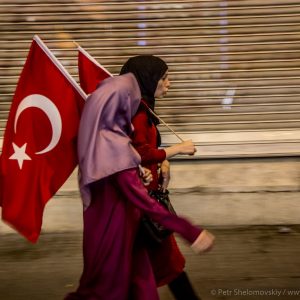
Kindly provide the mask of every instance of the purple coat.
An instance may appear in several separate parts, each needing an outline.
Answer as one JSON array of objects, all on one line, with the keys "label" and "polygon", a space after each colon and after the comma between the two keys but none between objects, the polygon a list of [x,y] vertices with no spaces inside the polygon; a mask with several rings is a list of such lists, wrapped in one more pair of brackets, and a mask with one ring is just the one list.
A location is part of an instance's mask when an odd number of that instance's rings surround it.
[{"label": "purple coat", "polygon": [[91,185],[91,204],[84,212],[84,236],[83,240],[84,262],[84,269],[78,290],[65,299],[70,300],[143,300],[159,300],[155,279],[147,250],[138,238],[137,233],[141,217],[145,213],[168,228],[177,232],[186,239],[189,243],[193,243],[202,231],[182,218],[170,214],[152,198],[148,194],[139,177],[137,169],[133,168],[119,172],[103,179]]}]

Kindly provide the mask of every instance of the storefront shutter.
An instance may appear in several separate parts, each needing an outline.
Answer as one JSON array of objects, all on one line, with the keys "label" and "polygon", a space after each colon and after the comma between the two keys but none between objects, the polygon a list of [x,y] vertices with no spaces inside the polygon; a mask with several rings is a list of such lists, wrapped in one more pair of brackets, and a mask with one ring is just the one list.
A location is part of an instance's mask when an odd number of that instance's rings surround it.
[{"label": "storefront shutter", "polygon": [[[116,75],[125,61],[131,56],[141,54],[153,54],[161,57],[168,63],[171,83],[171,88],[166,98],[157,100],[156,112],[176,131],[185,139],[192,138],[197,144],[197,158],[288,155],[300,155],[300,2],[295,0],[283,0],[173,1],[164,0],[158,1],[60,1],[13,0],[0,2],[0,137],[2,139],[10,105],[19,75],[25,60],[33,35],[37,33],[67,68],[77,81],[78,79],[76,48],[73,41],[77,42],[112,73]],[[164,126],[160,126],[164,144],[169,145],[178,142],[177,138]]]}]

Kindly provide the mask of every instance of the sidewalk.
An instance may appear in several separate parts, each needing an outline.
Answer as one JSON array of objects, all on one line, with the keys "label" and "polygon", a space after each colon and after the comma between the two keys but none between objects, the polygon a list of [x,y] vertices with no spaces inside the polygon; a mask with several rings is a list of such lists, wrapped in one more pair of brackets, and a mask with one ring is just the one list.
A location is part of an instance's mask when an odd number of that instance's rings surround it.
[{"label": "sidewalk", "polygon": [[[187,265],[186,269],[193,283],[203,300],[229,299],[238,300],[257,300],[262,299],[271,300],[275,299],[286,300],[300,299],[300,225],[294,225],[287,228],[276,226],[263,226],[233,227],[229,228],[217,227],[209,228],[216,236],[216,242],[215,247],[211,253],[201,256],[197,256],[179,239],[181,248],[187,259]],[[39,241],[36,245],[32,245],[16,234],[1,234],[0,253],[0,294],[2,300],[61,300],[66,293],[75,289],[82,268],[81,243],[81,232],[63,232],[61,233],[46,233],[41,236]],[[161,300],[169,300],[173,299],[166,287],[160,289]],[[290,296],[289,294],[299,292],[298,296]]]}]

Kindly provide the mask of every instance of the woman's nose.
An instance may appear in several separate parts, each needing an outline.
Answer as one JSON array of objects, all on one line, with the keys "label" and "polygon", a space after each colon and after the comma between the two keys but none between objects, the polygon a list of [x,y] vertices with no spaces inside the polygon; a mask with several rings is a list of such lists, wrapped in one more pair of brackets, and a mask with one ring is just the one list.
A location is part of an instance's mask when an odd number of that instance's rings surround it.
[{"label": "woman's nose", "polygon": [[171,85],[169,78],[166,83],[166,87],[169,88]]}]

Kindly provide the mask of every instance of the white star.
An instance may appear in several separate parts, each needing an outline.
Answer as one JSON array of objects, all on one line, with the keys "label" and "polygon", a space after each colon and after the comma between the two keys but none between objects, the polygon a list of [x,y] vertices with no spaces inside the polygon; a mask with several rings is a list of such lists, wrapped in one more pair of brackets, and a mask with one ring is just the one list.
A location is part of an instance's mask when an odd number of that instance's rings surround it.
[{"label": "white star", "polygon": [[13,147],[15,152],[14,153],[9,159],[13,159],[18,160],[18,162],[20,169],[22,169],[23,161],[26,160],[31,160],[31,159],[25,152],[27,144],[26,142],[22,147],[18,147],[17,145],[13,143]]}]

